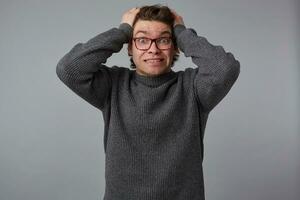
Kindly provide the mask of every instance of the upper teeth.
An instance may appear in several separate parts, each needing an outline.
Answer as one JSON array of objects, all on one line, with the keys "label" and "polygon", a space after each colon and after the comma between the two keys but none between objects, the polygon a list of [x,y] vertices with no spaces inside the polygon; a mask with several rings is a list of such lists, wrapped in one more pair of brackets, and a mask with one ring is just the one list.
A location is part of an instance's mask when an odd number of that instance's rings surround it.
[{"label": "upper teeth", "polygon": [[159,61],[163,59],[161,59],[148,59],[145,61]]},{"label": "upper teeth", "polygon": [[149,62],[158,62],[162,60],[159,59],[150,59],[145,61]]}]

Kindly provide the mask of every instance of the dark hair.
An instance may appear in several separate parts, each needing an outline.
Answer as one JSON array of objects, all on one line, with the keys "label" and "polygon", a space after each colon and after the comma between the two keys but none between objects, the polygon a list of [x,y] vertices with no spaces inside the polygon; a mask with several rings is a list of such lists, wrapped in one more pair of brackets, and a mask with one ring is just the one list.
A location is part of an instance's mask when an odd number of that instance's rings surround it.
[{"label": "dark hair", "polygon": [[[170,9],[166,6],[162,6],[158,4],[150,6],[145,6],[141,7],[139,12],[135,17],[132,27],[134,28],[135,25],[138,20],[157,21],[164,23],[170,26],[172,31],[172,40],[175,48],[177,48],[176,39],[174,35],[173,27],[175,18],[174,18],[173,14]],[[178,54],[175,54],[172,61],[171,66],[172,68],[173,66],[175,61],[177,61],[179,56]],[[131,68],[136,68],[135,64],[133,61],[132,55],[130,59],[131,64]]]}]

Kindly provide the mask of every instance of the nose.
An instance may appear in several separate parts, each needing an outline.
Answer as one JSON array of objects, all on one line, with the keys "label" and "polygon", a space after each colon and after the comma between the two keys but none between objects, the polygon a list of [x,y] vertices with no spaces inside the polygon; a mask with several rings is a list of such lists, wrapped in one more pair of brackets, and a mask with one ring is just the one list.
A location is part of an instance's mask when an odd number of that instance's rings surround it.
[{"label": "nose", "polygon": [[152,53],[156,54],[160,52],[160,51],[159,47],[158,49],[156,43],[153,41],[149,49],[148,48],[148,53]]}]

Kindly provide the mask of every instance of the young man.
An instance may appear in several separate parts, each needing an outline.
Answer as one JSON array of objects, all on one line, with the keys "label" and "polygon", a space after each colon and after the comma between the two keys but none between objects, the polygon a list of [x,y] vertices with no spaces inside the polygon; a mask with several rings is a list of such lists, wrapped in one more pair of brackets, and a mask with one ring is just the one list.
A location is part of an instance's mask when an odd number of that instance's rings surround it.
[{"label": "young man", "polygon": [[[119,28],[113,28],[91,39],[87,42],[75,45],[60,61],[57,66],[57,75],[66,85],[83,98],[102,112],[105,124],[104,133],[104,146],[106,157],[105,174],[106,184],[104,200],[204,200],[204,188],[202,167],[203,155],[203,137],[208,114],[221,100],[228,92],[239,75],[239,63],[231,53],[226,53],[222,47],[210,44],[204,37],[198,36],[193,29],[187,29],[184,25],[182,17],[164,6],[146,6],[141,8],[133,8],[124,14]],[[103,65],[112,54],[120,51],[125,43],[128,43],[128,52],[135,70],[117,66],[109,67]],[[188,68],[183,71],[174,72],[171,68],[179,53],[180,49],[186,57],[191,57],[197,68]]]}]

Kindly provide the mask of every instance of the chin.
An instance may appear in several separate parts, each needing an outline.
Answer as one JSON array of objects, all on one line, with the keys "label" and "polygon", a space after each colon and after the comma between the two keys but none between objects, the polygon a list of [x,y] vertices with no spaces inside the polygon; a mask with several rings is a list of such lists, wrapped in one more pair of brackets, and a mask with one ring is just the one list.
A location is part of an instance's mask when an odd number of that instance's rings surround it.
[{"label": "chin", "polygon": [[170,71],[169,69],[158,69],[154,70],[150,70],[146,72],[149,76],[156,76],[164,74]]},{"label": "chin", "polygon": [[170,67],[166,67],[166,65],[159,65],[161,66],[157,65],[156,66],[154,65],[143,65],[145,66],[136,69],[137,73],[141,75],[148,76],[156,76],[161,75],[170,71],[171,70]]}]

